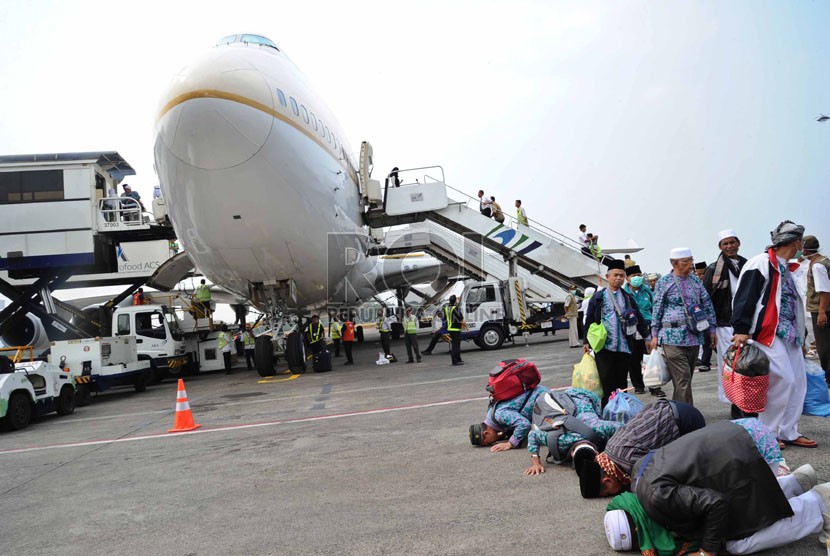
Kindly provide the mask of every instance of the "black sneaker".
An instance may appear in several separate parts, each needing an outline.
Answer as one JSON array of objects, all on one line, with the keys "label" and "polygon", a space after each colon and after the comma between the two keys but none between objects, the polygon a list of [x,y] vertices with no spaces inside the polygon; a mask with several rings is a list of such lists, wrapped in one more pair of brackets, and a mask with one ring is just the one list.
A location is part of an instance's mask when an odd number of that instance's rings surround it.
[{"label": "black sneaker", "polygon": [[465,362],[462,361],[458,362],[452,363],[453,366],[457,366],[464,365],[464,363]]},{"label": "black sneaker", "polygon": [[430,351],[426,351],[422,352],[422,355],[432,355],[432,352]]},{"label": "black sneaker", "polygon": [[710,366],[708,365],[702,365],[704,366],[700,366],[698,369],[699,372],[707,372],[711,370]]},{"label": "black sneaker", "polygon": [[645,394],[645,389],[643,388],[635,388],[635,394]]},{"label": "black sneaker", "polygon": [[652,388],[654,389],[650,389],[650,393],[652,396],[659,397],[663,398],[666,397],[666,393],[660,388]]}]

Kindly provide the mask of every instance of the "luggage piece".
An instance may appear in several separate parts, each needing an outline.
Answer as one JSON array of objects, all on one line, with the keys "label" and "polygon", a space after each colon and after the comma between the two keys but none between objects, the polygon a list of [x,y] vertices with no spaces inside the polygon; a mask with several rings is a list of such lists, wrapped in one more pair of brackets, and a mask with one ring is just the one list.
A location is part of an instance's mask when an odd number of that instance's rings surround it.
[{"label": "luggage piece", "polygon": [[524,359],[503,360],[489,374],[487,389],[494,401],[502,401],[514,398],[526,391],[535,388],[541,382],[541,376],[535,364]]},{"label": "luggage piece", "polygon": [[328,372],[332,370],[331,354],[328,350],[324,350],[319,353],[313,356],[313,372]]},{"label": "luggage piece", "polygon": [[546,461],[553,464],[560,464],[569,458],[568,450],[561,452],[558,443],[558,438],[569,432],[574,432],[582,435],[600,451],[604,447],[604,443],[591,427],[576,417],[576,406],[574,402],[564,391],[551,390],[538,397],[534,405],[532,419],[532,428],[547,433],[547,439],[549,452]]}]

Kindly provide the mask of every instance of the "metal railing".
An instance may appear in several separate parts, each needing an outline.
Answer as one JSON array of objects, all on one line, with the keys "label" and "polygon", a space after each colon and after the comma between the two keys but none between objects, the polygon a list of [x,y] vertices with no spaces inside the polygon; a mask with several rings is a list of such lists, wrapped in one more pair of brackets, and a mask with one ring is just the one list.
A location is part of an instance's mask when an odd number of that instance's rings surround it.
[{"label": "metal railing", "polygon": [[25,352],[28,351],[29,353],[29,362],[33,362],[34,358],[33,354],[34,346],[28,345],[26,346],[20,346],[4,347],[0,348],[0,353],[8,351],[14,351],[15,353],[11,358],[12,362],[16,364],[21,362],[23,360]]},{"label": "metal railing", "polygon": [[110,223],[115,223],[126,226],[140,226],[146,224],[141,208],[137,200],[127,197],[119,197],[117,198],[103,198],[98,200],[98,211],[103,217],[105,222]]}]

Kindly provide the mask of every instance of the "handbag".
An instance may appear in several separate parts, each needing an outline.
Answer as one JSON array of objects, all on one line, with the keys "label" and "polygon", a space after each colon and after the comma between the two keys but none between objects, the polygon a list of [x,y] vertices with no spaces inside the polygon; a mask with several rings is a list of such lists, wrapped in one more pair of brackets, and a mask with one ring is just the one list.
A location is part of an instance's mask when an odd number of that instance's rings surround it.
[{"label": "handbag", "polygon": [[769,381],[769,374],[750,376],[736,372],[736,367],[738,367],[742,348],[738,347],[733,358],[725,355],[722,372],[722,382],[725,395],[733,404],[746,413],[759,413],[765,411]]},{"label": "handbag", "polygon": [[602,413],[602,420],[624,424],[628,423],[632,418],[644,408],[644,404],[636,397],[626,392],[617,389],[610,397],[608,402]]},{"label": "handbag", "polygon": [[594,322],[589,327],[586,337],[591,348],[596,353],[602,350],[606,342],[608,336],[608,332],[605,326],[602,322],[598,323]]}]

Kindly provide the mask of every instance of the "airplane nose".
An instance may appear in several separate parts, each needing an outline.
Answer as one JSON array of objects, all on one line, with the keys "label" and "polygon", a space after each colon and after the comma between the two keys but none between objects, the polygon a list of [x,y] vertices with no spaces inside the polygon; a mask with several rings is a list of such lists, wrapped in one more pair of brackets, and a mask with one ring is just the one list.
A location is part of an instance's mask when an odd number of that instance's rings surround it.
[{"label": "airplane nose", "polygon": [[159,114],[157,134],[173,155],[186,164],[205,170],[216,170],[234,167],[250,159],[265,143],[270,133],[273,119],[268,112],[273,112],[273,97],[264,76],[240,54],[229,51],[214,51],[204,59],[182,70],[175,78],[163,101]]}]

